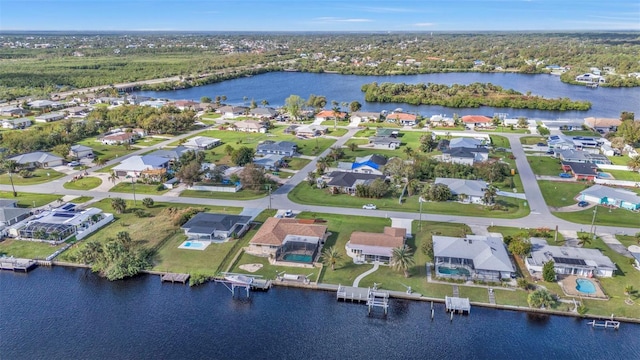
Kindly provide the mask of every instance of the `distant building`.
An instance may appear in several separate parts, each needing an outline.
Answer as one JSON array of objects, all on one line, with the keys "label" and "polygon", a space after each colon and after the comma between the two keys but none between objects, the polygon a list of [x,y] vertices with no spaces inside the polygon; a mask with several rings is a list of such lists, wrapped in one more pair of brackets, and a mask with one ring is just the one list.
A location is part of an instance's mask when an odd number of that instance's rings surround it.
[{"label": "distant building", "polygon": [[63,113],[56,112],[54,113],[50,113],[42,114],[38,116],[35,117],[35,122],[46,123],[61,120],[65,118],[65,114]]},{"label": "distant building", "polygon": [[586,83],[606,83],[606,79],[598,74],[590,73],[585,73],[575,77],[575,81],[577,82]]},{"label": "distant building", "polygon": [[1,120],[2,124],[3,129],[24,129],[32,125],[31,119],[27,118],[18,118],[16,119],[7,119]]},{"label": "distant building", "polygon": [[201,136],[197,136],[189,139],[182,145],[187,148],[199,150],[205,150],[210,149],[217,146],[221,144],[221,140],[216,138],[207,137]]}]

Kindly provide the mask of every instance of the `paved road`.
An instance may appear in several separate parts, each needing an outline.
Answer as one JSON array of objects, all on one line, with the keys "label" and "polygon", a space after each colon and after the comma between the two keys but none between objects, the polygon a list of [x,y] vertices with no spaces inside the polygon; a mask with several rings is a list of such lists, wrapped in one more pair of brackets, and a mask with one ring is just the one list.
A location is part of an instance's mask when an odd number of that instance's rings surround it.
[{"label": "paved road", "polygon": [[[516,165],[521,177],[531,212],[528,216],[517,219],[499,219],[472,217],[460,215],[422,214],[422,219],[430,221],[468,224],[476,226],[504,226],[524,228],[536,228],[541,227],[554,228],[558,226],[561,230],[580,231],[588,231],[589,225],[571,223],[556,217],[550,211],[545,202],[534,175],[528,163],[519,138],[526,135],[518,134],[499,134],[508,138],[511,144],[512,152],[516,159]],[[385,218],[396,217],[416,220],[420,219],[420,214],[380,210],[366,210],[358,208],[340,208],[324,206],[296,204],[288,199],[287,194],[299,183],[304,180],[308,172],[315,169],[317,160],[313,159],[309,164],[290,178],[288,182],[278,189],[271,195],[260,199],[244,201],[192,198],[169,196],[136,195],[139,201],[142,197],[150,197],[157,201],[172,203],[187,203],[201,205],[209,205],[263,209],[270,208],[327,213],[342,214],[348,216],[356,215]],[[121,197],[130,200],[134,198],[133,194],[72,190],[64,189],[62,185],[73,176],[69,175],[63,178],[44,184],[28,186],[16,186],[16,190],[20,192],[30,192],[66,195],[91,196],[98,200],[113,196]],[[184,134],[164,142],[132,153],[126,156],[112,160],[108,164],[118,162],[125,158],[155,149],[182,138],[194,135],[204,129]],[[621,234],[634,235],[640,228],[627,228],[604,226],[598,226],[598,233]],[[359,129],[349,129],[345,135],[338,139],[334,146],[342,146]],[[10,185],[0,185],[0,190],[10,191]],[[319,156],[326,156],[331,150],[327,149]],[[423,210],[428,211],[428,202],[425,208],[423,204]]]}]

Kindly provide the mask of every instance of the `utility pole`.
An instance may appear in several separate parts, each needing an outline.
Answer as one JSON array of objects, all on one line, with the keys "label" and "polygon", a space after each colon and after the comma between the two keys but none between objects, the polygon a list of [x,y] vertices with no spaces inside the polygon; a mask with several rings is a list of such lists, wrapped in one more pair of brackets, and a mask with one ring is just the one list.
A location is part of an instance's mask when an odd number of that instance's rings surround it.
[{"label": "utility pole", "polygon": [[133,192],[133,196],[134,206],[136,206],[136,202],[135,185],[135,177],[131,177],[132,188]]},{"label": "utility pole", "polygon": [[271,197],[271,193],[272,187],[271,189],[271,184],[267,184],[266,187],[267,191],[268,189],[269,201],[269,205],[268,209],[271,209],[272,207],[272,202],[271,204],[272,199]]},{"label": "utility pole", "polygon": [[424,201],[422,197],[420,195],[419,200],[419,230],[422,231],[422,204]]},{"label": "utility pole", "polygon": [[594,228],[595,222],[597,211],[598,206],[597,204],[594,208],[593,215],[592,219],[590,232],[592,233],[592,237],[595,238],[595,226]]}]

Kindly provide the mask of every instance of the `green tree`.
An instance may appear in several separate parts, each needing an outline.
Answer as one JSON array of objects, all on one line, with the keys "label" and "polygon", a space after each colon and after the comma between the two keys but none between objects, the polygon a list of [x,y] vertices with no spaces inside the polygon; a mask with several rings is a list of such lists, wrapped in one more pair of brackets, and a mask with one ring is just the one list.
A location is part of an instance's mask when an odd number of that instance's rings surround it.
[{"label": "green tree", "polygon": [[229,144],[227,144],[224,149],[225,153],[229,156],[233,155],[234,147]]},{"label": "green tree", "polygon": [[624,293],[626,296],[630,296],[634,291],[634,289],[632,285],[626,285],[624,288]]},{"label": "green tree", "polygon": [[234,164],[238,166],[243,166],[252,162],[255,155],[255,150],[245,146],[243,146],[233,150],[231,157],[231,159]]},{"label": "green tree", "polygon": [[342,258],[342,256],[338,250],[333,246],[330,247],[325,249],[324,249],[322,253],[323,263],[328,266],[331,266],[331,270],[335,270],[335,266],[338,261]]},{"label": "green tree", "polygon": [[552,260],[545,263],[544,262],[543,269],[543,277],[544,281],[550,282],[554,282],[556,279],[555,264]]},{"label": "green tree", "polygon": [[130,235],[129,232],[125,231],[121,231],[116,234],[116,239],[124,248],[128,250],[131,246],[132,244],[132,240]]},{"label": "green tree", "polygon": [[532,245],[530,241],[521,237],[516,237],[511,240],[508,245],[508,248],[511,253],[517,256],[523,257],[528,255],[532,249]]},{"label": "green tree", "polygon": [[353,101],[349,104],[349,108],[351,112],[356,112],[360,110],[362,106],[358,101]]},{"label": "green tree", "polygon": [[414,255],[410,247],[406,244],[401,247],[395,248],[392,251],[392,255],[390,261],[390,266],[395,270],[404,272],[404,277],[407,278],[410,276],[409,270],[415,263]]},{"label": "green tree", "polygon": [[548,290],[544,289],[538,289],[529,294],[527,299],[529,306],[533,308],[549,308],[556,302],[553,296]]},{"label": "green tree", "polygon": [[578,245],[581,246],[587,245],[591,244],[592,240],[592,238],[591,234],[587,233],[580,233],[582,234],[578,235]]},{"label": "green tree", "polygon": [[334,130],[338,129],[337,128],[337,124],[338,118],[340,114],[340,109],[339,104],[337,101],[333,100],[332,103],[332,109],[334,121]]},{"label": "green tree", "polygon": [[285,103],[284,107],[292,118],[297,122],[299,119],[300,113],[303,108],[305,103],[304,100],[297,95],[292,95],[285,99]]},{"label": "green tree", "polygon": [[423,254],[427,256],[432,260],[434,259],[434,253],[432,236],[430,236],[424,240],[421,245],[421,250]]},{"label": "green tree", "polygon": [[116,171],[112,171],[107,179],[114,184],[119,178],[119,176],[114,172]]},{"label": "green tree", "polygon": [[125,212],[127,205],[125,200],[121,198],[117,197],[111,199],[111,207],[117,212],[115,213],[121,214]]},{"label": "green tree", "polygon": [[263,189],[263,186],[268,183],[268,178],[266,177],[263,169],[251,163],[245,165],[243,169],[239,174],[239,179],[245,189],[258,190]]},{"label": "green tree", "polygon": [[306,178],[307,182],[311,187],[315,187],[316,185],[317,176],[315,172],[313,171],[309,171]]},{"label": "green tree", "polygon": [[180,167],[179,171],[176,173],[176,177],[183,183],[188,187],[191,187],[195,183],[199,181],[202,174],[201,166],[198,162],[194,160],[194,161]]},{"label": "green tree", "polygon": [[347,144],[348,149],[353,152],[354,152],[358,149],[358,145],[354,142],[351,142]]},{"label": "green tree", "polygon": [[204,96],[200,98],[200,102],[202,103],[206,103],[207,104],[212,102],[212,99],[211,98],[207,96]]},{"label": "green tree", "polygon": [[637,171],[640,170],[640,155],[636,155],[636,156],[630,158],[627,163],[628,168],[633,171]]},{"label": "green tree", "polygon": [[71,147],[68,143],[64,143],[56,145],[52,148],[52,152],[53,152],[65,158],[67,158],[69,155]]},{"label": "green tree", "polygon": [[142,198],[142,203],[145,207],[150,208],[154,206],[154,200],[151,198],[146,197],[148,198]]},{"label": "green tree", "polygon": [[485,205],[489,205],[494,203],[497,195],[497,188],[491,185],[489,185],[484,191],[482,200]]},{"label": "green tree", "polygon": [[6,159],[1,161],[1,166],[3,170],[7,171],[10,181],[11,184],[13,197],[17,197],[17,192],[16,192],[13,180],[13,175],[18,168],[18,164],[14,160],[10,160]]}]

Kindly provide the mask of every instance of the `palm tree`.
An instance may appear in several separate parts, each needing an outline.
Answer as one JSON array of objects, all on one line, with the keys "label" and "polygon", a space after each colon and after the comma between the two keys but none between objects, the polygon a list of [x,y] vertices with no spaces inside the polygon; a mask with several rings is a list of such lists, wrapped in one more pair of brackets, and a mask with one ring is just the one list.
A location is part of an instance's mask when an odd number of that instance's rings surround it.
[{"label": "palm tree", "polygon": [[329,160],[327,157],[320,157],[317,159],[317,163],[316,165],[318,172],[318,174],[323,174],[326,168],[327,168],[330,161]]},{"label": "palm tree", "polygon": [[495,198],[497,195],[497,189],[493,186],[489,185],[484,191],[483,200],[486,206],[495,202]]},{"label": "palm tree", "polygon": [[340,113],[339,103],[338,102],[334,100],[333,102],[332,100],[332,108],[334,120],[334,130],[336,130],[337,126],[337,120]]},{"label": "palm tree", "polygon": [[17,170],[18,166],[17,162],[16,162],[12,160],[4,160],[1,165],[3,169],[7,171],[10,181],[12,188],[13,196],[17,198],[17,192],[16,192],[13,180],[13,173]]},{"label": "palm tree", "polygon": [[627,164],[628,168],[632,170],[632,171],[636,171],[640,170],[640,155],[636,155],[636,156],[630,158],[630,159]]},{"label": "palm tree", "polygon": [[408,157],[410,159],[412,158],[414,154],[414,150],[409,146],[406,146],[403,150],[403,151]]},{"label": "palm tree", "polygon": [[126,209],[126,201],[121,198],[117,197],[111,199],[111,207],[119,214],[123,213]]},{"label": "palm tree", "polygon": [[409,268],[415,264],[414,255],[409,246],[406,245],[406,244],[401,247],[395,248],[392,251],[392,256],[390,261],[390,265],[394,270],[403,271],[405,278],[409,277]]},{"label": "palm tree", "polygon": [[107,179],[114,184],[119,178],[119,177],[113,170]]},{"label": "palm tree", "polygon": [[583,233],[578,236],[578,245],[581,246],[587,245],[591,244],[592,240],[591,234],[585,233]]},{"label": "palm tree", "polygon": [[352,143],[348,143],[347,146],[348,147],[350,151],[354,152],[358,149],[358,145],[354,142],[350,142]]},{"label": "palm tree", "polygon": [[323,258],[323,263],[326,265],[330,265],[333,271],[334,269],[335,271],[335,264],[340,260],[342,256],[334,246],[330,246],[332,247],[327,248],[322,252]]},{"label": "palm tree", "polygon": [[633,293],[634,289],[632,285],[626,285],[624,288],[624,293],[627,297],[628,296],[632,293]]}]

